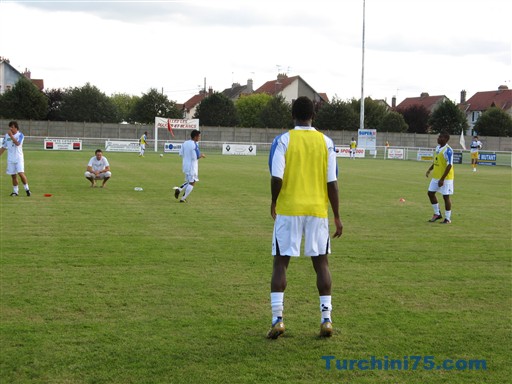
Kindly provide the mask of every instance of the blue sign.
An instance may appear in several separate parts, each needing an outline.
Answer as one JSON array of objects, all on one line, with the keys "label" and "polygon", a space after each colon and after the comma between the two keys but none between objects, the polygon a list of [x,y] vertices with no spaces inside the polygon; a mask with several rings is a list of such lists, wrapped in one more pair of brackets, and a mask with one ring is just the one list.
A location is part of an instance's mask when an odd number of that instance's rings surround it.
[{"label": "blue sign", "polygon": [[456,164],[462,164],[462,159],[463,155],[462,152],[453,152],[453,163]]},{"label": "blue sign", "polygon": [[483,165],[496,166],[497,157],[496,153],[479,153],[479,157],[478,162],[479,165]]}]

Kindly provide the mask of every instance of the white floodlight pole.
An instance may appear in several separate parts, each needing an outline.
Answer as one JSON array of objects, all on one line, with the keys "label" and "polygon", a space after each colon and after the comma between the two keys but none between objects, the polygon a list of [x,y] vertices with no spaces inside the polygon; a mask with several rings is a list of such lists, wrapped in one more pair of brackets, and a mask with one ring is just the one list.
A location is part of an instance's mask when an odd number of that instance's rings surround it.
[{"label": "white floodlight pole", "polygon": [[361,71],[362,69],[361,76],[361,91],[360,112],[360,129],[364,129],[364,72],[365,50],[365,0],[363,0],[363,16],[362,39],[362,66]]}]

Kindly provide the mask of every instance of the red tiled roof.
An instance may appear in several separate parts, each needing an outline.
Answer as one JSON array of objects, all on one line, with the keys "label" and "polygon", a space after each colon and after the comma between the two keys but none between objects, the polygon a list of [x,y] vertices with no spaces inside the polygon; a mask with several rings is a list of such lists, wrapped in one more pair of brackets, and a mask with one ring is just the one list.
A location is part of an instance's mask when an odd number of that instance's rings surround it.
[{"label": "red tiled roof", "polygon": [[270,95],[276,95],[300,77],[298,76],[294,76],[292,77],[285,77],[278,80],[272,80],[265,83],[260,87],[253,92],[255,93],[266,93]]},{"label": "red tiled roof", "polygon": [[42,79],[30,79],[33,84],[41,91],[44,89],[44,80]]},{"label": "red tiled roof", "polygon": [[436,96],[423,95],[419,97],[406,98],[398,105],[397,105],[396,109],[400,109],[404,110],[412,106],[417,106],[419,105],[424,107],[431,112],[434,110],[439,103],[446,99],[446,96],[442,95]]},{"label": "red tiled roof", "polygon": [[326,93],[318,93],[321,98],[326,102],[329,102],[329,99]]},{"label": "red tiled roof", "polygon": [[207,95],[206,93],[201,93],[193,96],[187,101],[184,104],[184,106],[188,109],[186,110],[190,110],[193,108],[203,100]]},{"label": "red tiled roof", "polygon": [[468,112],[477,111],[484,111],[491,107],[497,107],[503,110],[508,110],[512,108],[512,90],[506,89],[501,89],[501,90],[478,92],[469,99],[467,100],[466,105],[468,105]]}]

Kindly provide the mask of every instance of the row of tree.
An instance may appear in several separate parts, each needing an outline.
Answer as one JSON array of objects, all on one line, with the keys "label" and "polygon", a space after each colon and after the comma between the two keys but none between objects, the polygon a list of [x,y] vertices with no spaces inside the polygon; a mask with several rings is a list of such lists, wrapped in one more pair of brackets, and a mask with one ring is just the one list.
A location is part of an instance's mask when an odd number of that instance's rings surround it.
[{"label": "row of tree", "polygon": [[[154,89],[141,96],[134,96],[123,94],[106,95],[97,88],[88,83],[80,87],[39,91],[30,80],[22,77],[12,88],[0,96],[0,118],[60,121],[114,122],[145,123],[151,124],[156,116],[167,118],[183,118],[184,112],[176,103]],[[289,128],[293,125],[291,119],[291,106],[283,97],[264,94],[254,94],[239,98],[234,102],[221,93],[213,93],[204,98],[198,106],[194,116],[204,126]],[[432,113],[423,106],[413,106],[403,110],[391,110],[385,105],[370,98],[365,98],[365,126],[384,132],[435,133],[446,130],[451,134],[457,134],[468,128],[465,114],[452,102],[448,100],[442,104]],[[318,104],[314,123],[315,127],[324,130],[344,130],[355,131],[359,128],[360,100],[353,99],[345,101],[335,98],[331,102]],[[475,130],[482,136],[512,136],[512,118],[499,108],[490,108],[480,117],[475,126]]]}]

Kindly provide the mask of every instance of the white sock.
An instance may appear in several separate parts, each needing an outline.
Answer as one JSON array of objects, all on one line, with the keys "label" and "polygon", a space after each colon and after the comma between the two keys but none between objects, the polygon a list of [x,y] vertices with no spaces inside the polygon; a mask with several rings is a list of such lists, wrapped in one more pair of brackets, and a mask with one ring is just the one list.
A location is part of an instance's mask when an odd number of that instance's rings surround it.
[{"label": "white sock", "polygon": [[283,317],[284,303],[284,292],[271,292],[270,297],[272,313],[272,325],[276,322],[278,317]]},{"label": "white sock", "polygon": [[451,211],[452,210],[448,211],[449,210],[445,211],[445,217],[446,219],[451,221]]},{"label": "white sock", "polygon": [[437,202],[436,204],[432,204],[433,210],[434,210],[434,214],[439,215],[440,213],[439,205]]},{"label": "white sock", "polygon": [[24,188],[26,192],[27,191],[29,190],[29,185],[28,184],[24,184]]},{"label": "white sock", "polygon": [[324,296],[319,296],[320,300],[321,322],[325,319],[331,319],[331,313],[332,309],[331,300],[331,295],[328,295]]},{"label": "white sock", "polygon": [[19,187],[17,186],[13,186],[13,192],[17,194],[19,193]]},{"label": "white sock", "polygon": [[183,195],[182,199],[186,199],[190,194],[192,191],[194,187],[190,184],[188,184],[185,190],[185,194]]}]

